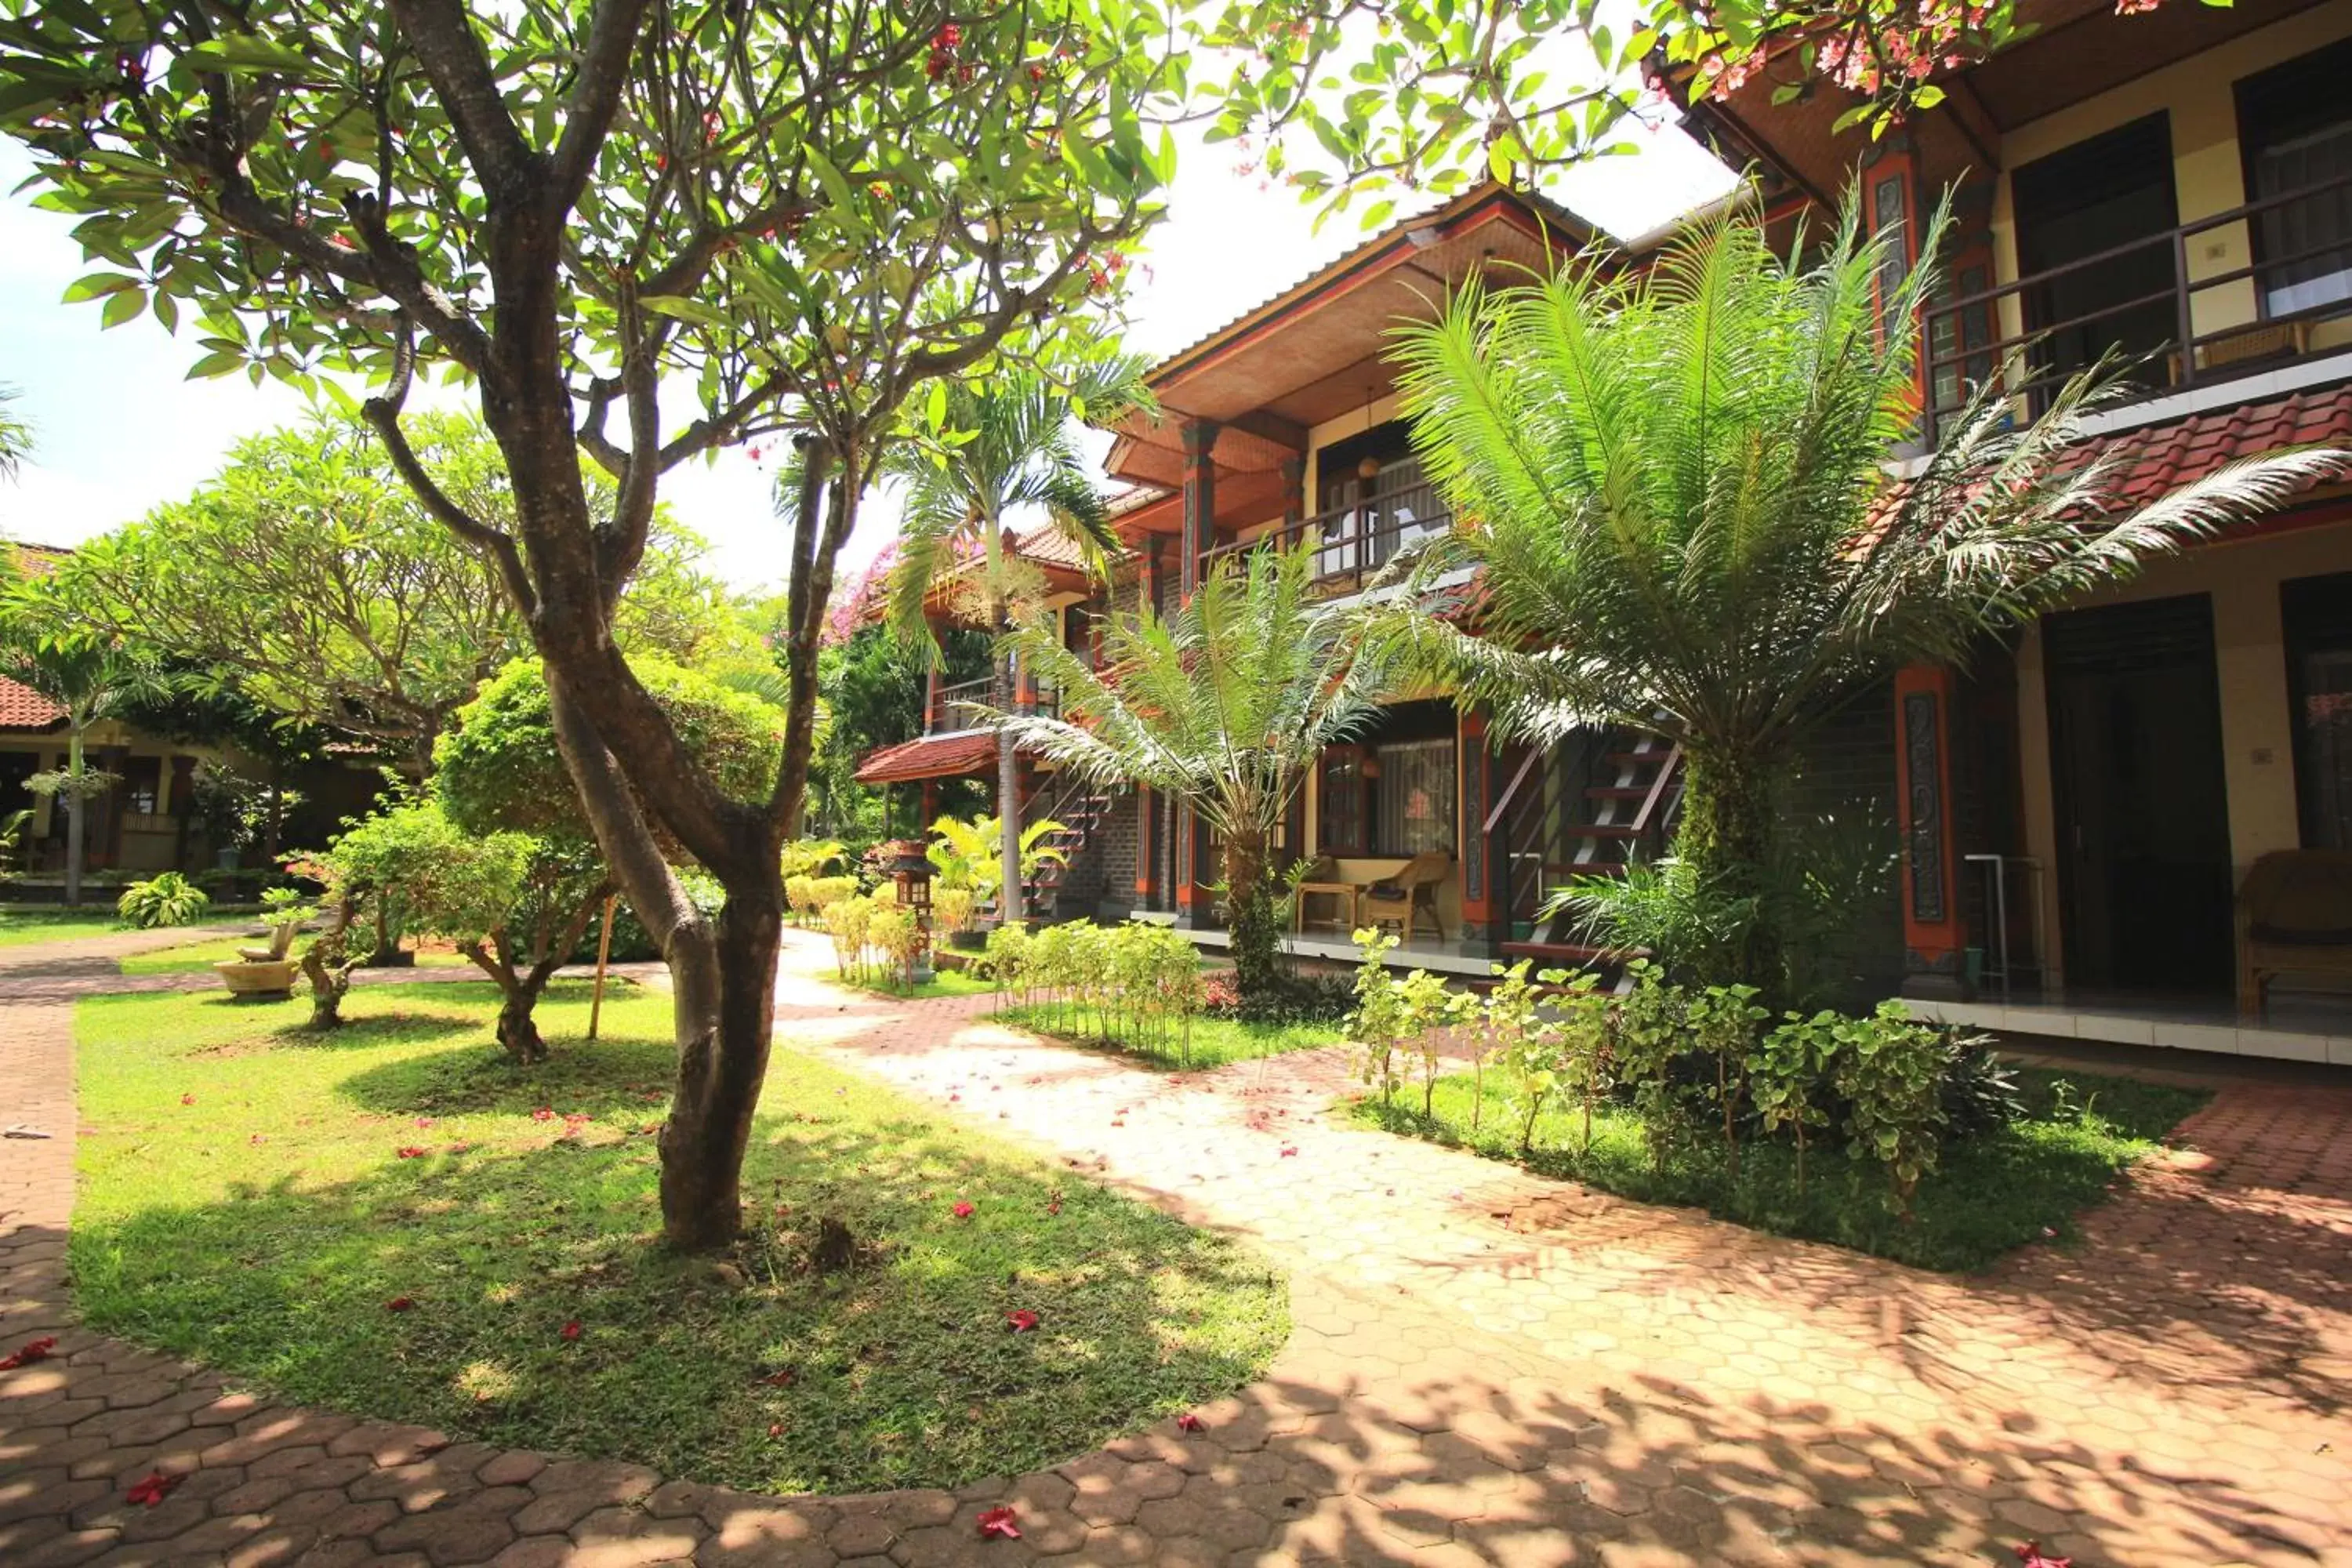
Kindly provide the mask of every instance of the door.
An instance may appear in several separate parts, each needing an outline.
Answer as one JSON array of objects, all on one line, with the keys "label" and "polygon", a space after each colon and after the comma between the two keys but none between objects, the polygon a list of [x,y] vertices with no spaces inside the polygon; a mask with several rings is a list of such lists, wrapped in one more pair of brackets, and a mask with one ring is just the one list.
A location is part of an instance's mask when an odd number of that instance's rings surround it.
[{"label": "door", "polygon": [[2058,840],[2062,931],[2069,984],[2080,988],[2189,994],[2228,993],[2233,973],[2233,891],[2210,600],[2197,595],[2049,616],[2042,620]]},{"label": "door", "polygon": [[[2131,380],[2160,388],[2173,375],[2162,351],[2179,331],[2173,247],[2154,240],[2178,224],[2168,116],[2159,112],[2017,168],[2012,183],[2021,278],[2071,266],[2069,270],[2024,290],[2028,325],[2048,335],[2032,350],[2039,408],[2061,378],[2097,363],[2105,354],[2150,358],[2132,370]],[[2107,255],[2142,237],[2152,241]]]}]

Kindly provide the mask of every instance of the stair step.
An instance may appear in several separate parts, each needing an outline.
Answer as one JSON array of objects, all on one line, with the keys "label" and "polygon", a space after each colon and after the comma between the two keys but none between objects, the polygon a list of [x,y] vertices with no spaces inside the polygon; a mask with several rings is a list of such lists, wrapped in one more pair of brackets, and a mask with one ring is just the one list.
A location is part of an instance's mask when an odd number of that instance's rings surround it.
[{"label": "stair step", "polygon": [[1541,868],[1548,880],[1581,876],[1619,877],[1628,868],[1623,861],[1591,861],[1587,862],[1545,862]]},{"label": "stair step", "polygon": [[1538,941],[1517,942],[1507,941],[1501,946],[1507,956],[1546,959],[1566,963],[1618,963],[1643,955],[1641,950],[1621,950],[1574,942]]},{"label": "stair step", "polygon": [[1622,765],[1661,764],[1672,754],[1670,749],[1662,748],[1655,751],[1612,751],[1605,753],[1606,761]]},{"label": "stair step", "polygon": [[1638,837],[1643,830],[1635,825],[1628,823],[1592,824],[1570,825],[1562,830],[1562,837],[1571,838],[1579,837],[1609,840],[1624,840]]},{"label": "stair step", "polygon": [[1654,786],[1649,784],[1590,786],[1582,792],[1586,798],[1595,800],[1619,800],[1640,801],[1648,798]]}]

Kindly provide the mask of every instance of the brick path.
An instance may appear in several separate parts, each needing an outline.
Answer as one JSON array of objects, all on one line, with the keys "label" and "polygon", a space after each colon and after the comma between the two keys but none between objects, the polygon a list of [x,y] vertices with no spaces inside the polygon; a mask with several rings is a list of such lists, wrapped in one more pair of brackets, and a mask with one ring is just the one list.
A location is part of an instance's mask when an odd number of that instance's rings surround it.
[{"label": "brick path", "polygon": [[[2232,1084],[2186,1130],[2191,1144],[2090,1216],[2077,1254],[2032,1249],[1982,1279],[1951,1279],[1526,1177],[1493,1163],[1321,1120],[1346,1068],[1328,1053],[1180,1079],[1034,1043],[989,1022],[976,999],[904,1004],[847,995],[814,981],[823,944],[798,942],[780,992],[781,1037],[831,1053],[1198,1221],[1237,1230],[1289,1269],[1297,1333],[1265,1382],[1208,1411],[1199,1435],[1163,1426],[1045,1474],[947,1493],[782,1502],[668,1483],[631,1467],[548,1460],[222,1394],[218,1381],[77,1330],[58,1277],[70,1179],[65,1142],[1,1144],[0,1340],[57,1332],[60,1360],[0,1376],[0,1562],[758,1563],[781,1564],[1390,1562],[1444,1564],[1993,1562],[2029,1535],[2088,1568],[2352,1561],[2352,1089]],[[0,1075],[42,1104],[6,1120],[70,1121],[67,1003],[27,999],[0,1014]],[[154,1510],[126,1505],[122,1488],[157,1465],[194,1474]],[[1011,1500],[1028,1531],[1021,1543],[978,1540],[978,1511]]]}]

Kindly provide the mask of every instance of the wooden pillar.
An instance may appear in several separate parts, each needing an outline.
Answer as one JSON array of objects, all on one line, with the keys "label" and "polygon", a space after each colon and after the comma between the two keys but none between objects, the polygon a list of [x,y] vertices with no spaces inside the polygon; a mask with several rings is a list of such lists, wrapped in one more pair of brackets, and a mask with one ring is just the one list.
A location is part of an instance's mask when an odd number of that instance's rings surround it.
[{"label": "wooden pillar", "polygon": [[1202,556],[1214,545],[1214,474],[1213,451],[1220,427],[1213,421],[1196,419],[1186,422],[1181,430],[1184,457],[1182,492],[1182,529],[1178,586],[1187,599],[1201,582]]},{"label": "wooden pillar", "polygon": [[918,826],[918,832],[928,834],[930,824],[938,820],[940,814],[940,780],[928,777],[921,782],[920,795],[921,802],[921,819]]},{"label": "wooden pillar", "polygon": [[163,785],[165,794],[158,802],[158,810],[169,813],[174,822],[175,840],[173,864],[184,870],[194,869],[188,863],[190,837],[193,825],[193,776],[197,758],[179,753],[171,758],[168,774]]},{"label": "wooden pillar", "polygon": [[1463,937],[1472,949],[1498,956],[1508,928],[1495,879],[1495,850],[1485,827],[1496,787],[1486,713],[1474,710],[1460,713],[1460,824]]},{"label": "wooden pillar", "polygon": [[1150,788],[1139,787],[1135,793],[1135,808],[1137,815],[1137,858],[1135,885],[1138,907],[1147,910],[1160,908],[1160,892],[1158,877],[1159,800]]},{"label": "wooden pillar", "polygon": [[941,704],[942,675],[940,664],[934,661],[927,670],[923,733],[929,734],[940,729],[943,716]]},{"label": "wooden pillar", "polygon": [[1295,453],[1282,459],[1280,470],[1284,500],[1284,521],[1286,526],[1293,527],[1302,521],[1307,515],[1305,483],[1306,461],[1304,453]]},{"label": "wooden pillar", "polygon": [[1927,998],[1958,998],[1964,995],[1966,929],[1959,904],[1959,874],[1951,782],[1951,714],[1954,677],[1948,668],[1912,665],[1898,671],[1895,680],[1897,759],[1903,855],[1902,891],[1906,964],[1905,994]]}]

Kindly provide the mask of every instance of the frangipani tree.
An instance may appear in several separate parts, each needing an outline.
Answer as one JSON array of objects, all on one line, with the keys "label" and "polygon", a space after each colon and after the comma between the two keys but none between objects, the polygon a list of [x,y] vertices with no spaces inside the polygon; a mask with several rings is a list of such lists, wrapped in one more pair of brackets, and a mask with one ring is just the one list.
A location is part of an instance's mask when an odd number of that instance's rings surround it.
[{"label": "frangipani tree", "polygon": [[[2345,469],[2345,454],[2307,450],[2232,464],[2144,508],[2118,504],[2114,460],[2084,443],[2084,417],[2112,396],[2096,374],[2075,378],[2038,418],[2024,421],[1988,385],[1914,478],[1892,479],[1886,464],[1916,419],[1915,331],[1881,332],[1881,320],[1907,323],[1940,282],[1933,265],[1919,267],[1881,310],[1882,253],[1848,217],[1816,260],[1784,262],[1750,222],[1727,219],[1685,234],[1650,268],[1612,278],[1581,266],[1517,288],[1461,292],[1442,318],[1398,332],[1402,402],[1428,471],[1462,521],[1418,565],[1426,575],[1468,567],[1480,574],[1482,624],[1475,635],[1418,614],[1402,617],[1406,636],[1511,732],[1540,744],[1594,721],[1653,730],[1680,743],[1688,767],[1677,851],[1705,898],[1758,908],[1780,834],[1771,786],[1810,730],[1864,683],[1903,663],[1963,661],[1979,641],[2084,591],[2127,579],[2147,557],[2178,549]],[[1781,971],[1769,921],[1752,921],[1723,980],[1776,986]],[[1935,257],[1946,232],[1940,216],[1922,237],[1921,254]]]},{"label": "frangipani tree", "polygon": [[1280,983],[1271,849],[1292,804],[1322,748],[1354,736],[1375,717],[1392,668],[1381,647],[1364,639],[1359,616],[1314,595],[1314,551],[1305,545],[1286,552],[1267,547],[1220,561],[1187,603],[1164,618],[1150,609],[1114,617],[1106,632],[1100,670],[1062,647],[1047,626],[1029,626],[1011,638],[1017,654],[1062,692],[1062,718],[1002,713],[994,721],[1024,746],[1099,784],[1132,783],[1168,794],[1221,838],[1237,984],[1245,1001],[1263,999]]},{"label": "frangipani tree", "polygon": [[[1013,700],[1014,658],[1003,641],[1013,605],[1034,587],[1005,547],[1006,519],[1034,510],[1097,568],[1118,549],[1092,468],[1076,442],[1074,426],[1086,417],[1107,423],[1152,401],[1144,379],[1149,362],[1122,354],[1097,363],[1018,368],[950,384],[935,436],[896,447],[887,470],[905,486],[898,563],[891,579],[891,616],[901,635],[919,641],[937,658],[923,617],[928,595],[941,577],[965,558],[978,562],[977,598],[982,622],[1001,642],[994,666],[993,704],[1008,709]],[[997,798],[1001,826],[999,919],[1009,923],[1023,919],[1017,750],[1009,733],[999,732]]]}]

